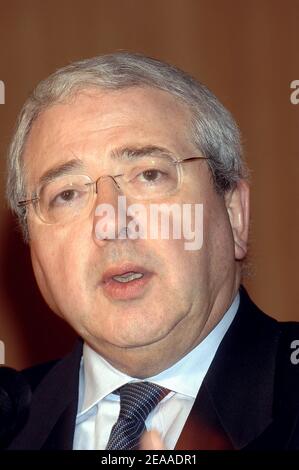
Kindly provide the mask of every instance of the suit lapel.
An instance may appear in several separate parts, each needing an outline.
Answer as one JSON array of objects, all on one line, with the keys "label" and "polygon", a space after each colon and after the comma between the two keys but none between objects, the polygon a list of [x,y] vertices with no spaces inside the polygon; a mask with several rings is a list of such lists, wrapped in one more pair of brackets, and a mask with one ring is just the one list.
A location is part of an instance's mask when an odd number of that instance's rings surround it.
[{"label": "suit lapel", "polygon": [[73,438],[78,400],[79,371],[82,352],[82,342],[78,341],[72,353],[67,356],[56,364],[44,378],[37,387],[33,396],[29,418],[25,426],[21,432],[13,442],[9,449],[72,449]]},{"label": "suit lapel", "polygon": [[204,383],[203,384],[192,409],[177,443],[174,450],[232,450],[233,446],[227,434],[223,428],[219,419]]},{"label": "suit lapel", "polygon": [[276,361],[280,334],[280,329],[277,322],[263,314],[250,300],[244,288],[240,292],[241,297],[238,312],[229,330],[220,345],[208,372],[175,449],[241,449],[247,446],[261,435],[270,425],[272,421]]}]

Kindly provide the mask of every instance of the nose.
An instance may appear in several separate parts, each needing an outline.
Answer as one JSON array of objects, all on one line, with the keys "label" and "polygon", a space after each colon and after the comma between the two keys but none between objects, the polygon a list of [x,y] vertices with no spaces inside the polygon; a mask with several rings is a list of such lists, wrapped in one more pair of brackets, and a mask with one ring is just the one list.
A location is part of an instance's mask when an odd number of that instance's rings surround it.
[{"label": "nose", "polygon": [[93,239],[97,245],[102,246],[110,240],[114,240],[118,238],[125,238],[127,222],[126,209],[126,198],[122,193],[118,184],[114,178],[110,176],[102,176],[96,183],[97,196],[93,211]]},{"label": "nose", "polygon": [[109,199],[109,196],[113,195],[115,193],[119,194],[121,192],[119,184],[116,179],[115,177],[108,175],[104,175],[100,177],[99,177],[95,184],[96,187],[95,190],[97,194],[97,197],[101,197],[102,199],[106,197]]}]

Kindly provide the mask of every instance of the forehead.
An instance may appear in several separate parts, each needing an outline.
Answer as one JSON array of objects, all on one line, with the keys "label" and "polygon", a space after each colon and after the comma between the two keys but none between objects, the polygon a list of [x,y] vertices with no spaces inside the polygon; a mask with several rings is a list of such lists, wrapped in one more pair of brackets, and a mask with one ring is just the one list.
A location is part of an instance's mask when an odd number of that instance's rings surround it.
[{"label": "forehead", "polygon": [[55,165],[63,163],[76,157],[82,159],[103,159],[107,153],[122,145],[157,145],[168,147],[171,152],[186,152],[190,142],[191,113],[182,102],[166,92],[146,87],[147,88],[132,88],[115,91],[106,91],[91,89],[79,93],[68,102],[53,105],[40,114],[32,128],[27,141],[24,153],[24,162],[29,178],[34,180],[43,172]]}]

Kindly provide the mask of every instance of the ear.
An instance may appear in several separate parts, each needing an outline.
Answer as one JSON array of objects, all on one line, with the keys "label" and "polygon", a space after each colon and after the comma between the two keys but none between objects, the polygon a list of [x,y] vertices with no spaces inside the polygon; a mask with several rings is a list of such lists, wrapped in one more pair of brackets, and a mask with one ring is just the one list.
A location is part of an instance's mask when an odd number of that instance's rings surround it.
[{"label": "ear", "polygon": [[235,188],[225,194],[225,203],[228,213],[234,239],[235,255],[235,260],[242,260],[247,255],[247,248],[249,225],[249,198],[250,192],[248,183],[244,180],[240,180]]}]

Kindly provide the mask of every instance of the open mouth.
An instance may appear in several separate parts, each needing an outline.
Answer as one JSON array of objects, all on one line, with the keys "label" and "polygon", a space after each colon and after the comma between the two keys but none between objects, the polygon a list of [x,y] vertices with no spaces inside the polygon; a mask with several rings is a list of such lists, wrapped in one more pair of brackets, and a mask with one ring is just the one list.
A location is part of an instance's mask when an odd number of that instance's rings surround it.
[{"label": "open mouth", "polygon": [[111,298],[123,300],[133,299],[142,296],[146,286],[149,282],[153,274],[153,273],[146,270],[142,267],[131,264],[125,264],[113,267],[108,269],[104,274],[102,278],[102,285],[105,295]]},{"label": "open mouth", "polygon": [[137,272],[128,272],[121,275],[117,275],[112,277],[115,281],[123,283],[127,283],[132,281],[136,279],[141,279],[144,275],[143,273]]}]

